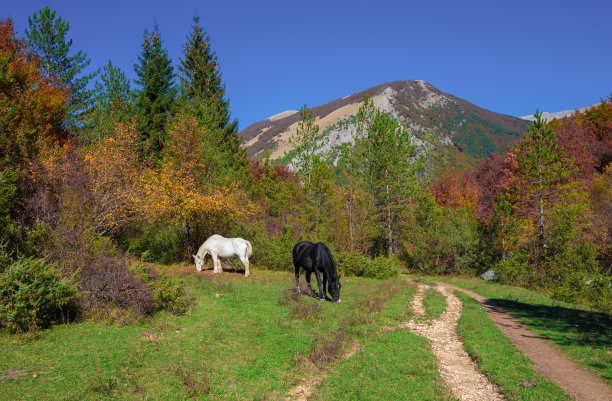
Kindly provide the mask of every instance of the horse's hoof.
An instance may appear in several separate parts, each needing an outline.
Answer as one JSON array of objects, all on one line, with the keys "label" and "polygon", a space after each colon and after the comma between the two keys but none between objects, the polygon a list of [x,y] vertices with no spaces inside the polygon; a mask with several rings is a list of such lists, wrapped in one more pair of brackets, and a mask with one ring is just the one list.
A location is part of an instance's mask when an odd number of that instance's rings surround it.
[{"label": "horse's hoof", "polygon": [[319,301],[324,302],[325,302],[325,298],[319,298]]}]

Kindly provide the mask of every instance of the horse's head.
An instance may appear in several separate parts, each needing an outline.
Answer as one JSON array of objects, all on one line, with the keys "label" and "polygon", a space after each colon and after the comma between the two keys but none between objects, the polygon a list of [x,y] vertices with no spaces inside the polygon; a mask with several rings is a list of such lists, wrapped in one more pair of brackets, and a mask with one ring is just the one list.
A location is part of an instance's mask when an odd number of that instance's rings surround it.
[{"label": "horse's head", "polygon": [[196,255],[191,255],[194,257],[196,266],[196,270],[199,272],[202,271],[202,267],[204,262],[204,258],[202,258]]},{"label": "horse's head", "polygon": [[339,275],[335,281],[330,280],[328,284],[328,290],[331,295],[334,302],[341,302],[340,293],[341,284],[340,283],[340,278]]}]

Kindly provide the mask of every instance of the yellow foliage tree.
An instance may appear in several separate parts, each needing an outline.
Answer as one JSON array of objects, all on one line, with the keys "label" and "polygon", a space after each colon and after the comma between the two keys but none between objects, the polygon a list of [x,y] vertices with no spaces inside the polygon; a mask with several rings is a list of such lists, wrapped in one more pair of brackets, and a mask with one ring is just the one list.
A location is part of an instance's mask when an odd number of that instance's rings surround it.
[{"label": "yellow foliage tree", "polygon": [[251,202],[241,201],[233,189],[218,187],[207,189],[202,186],[198,179],[205,167],[200,161],[202,127],[198,126],[197,120],[191,116],[178,116],[169,127],[165,154],[159,166],[151,167],[139,162],[136,144],[137,133],[133,126],[117,125],[115,136],[106,138],[103,142],[89,151],[85,158],[91,181],[91,190],[95,197],[94,218],[94,231],[101,233],[109,233],[116,232],[137,222],[150,224],[164,222],[183,227],[188,231],[190,226],[206,224],[212,231],[223,222],[255,213],[257,208]]}]

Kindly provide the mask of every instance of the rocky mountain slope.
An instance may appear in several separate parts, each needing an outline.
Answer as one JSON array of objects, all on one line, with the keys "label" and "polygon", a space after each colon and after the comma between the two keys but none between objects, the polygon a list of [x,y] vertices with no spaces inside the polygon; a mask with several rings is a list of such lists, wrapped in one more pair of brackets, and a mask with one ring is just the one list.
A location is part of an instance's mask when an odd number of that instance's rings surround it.
[{"label": "rocky mountain slope", "polygon": [[[559,120],[563,118],[572,116],[577,111],[583,112],[587,109],[593,106],[596,106],[597,104],[593,105],[574,110],[570,110],[548,113],[550,112],[542,112],[542,117],[548,121],[555,119]],[[530,121],[535,121],[535,117],[532,115],[527,115],[519,117],[519,118]]]},{"label": "rocky mountain slope", "polygon": [[[373,98],[376,107],[392,115],[403,123],[412,133],[416,143],[422,151],[430,153],[437,167],[464,168],[475,163],[480,159],[495,151],[501,151],[511,144],[526,131],[529,121],[488,111],[467,101],[441,91],[422,80],[388,82],[386,83],[312,108],[322,135],[329,138],[325,150],[332,150],[343,143],[354,142],[354,120],[366,92]],[[293,147],[289,140],[296,130],[300,115],[297,111],[289,110],[249,126],[239,133],[247,147],[249,155],[262,157],[266,155],[273,159],[281,159],[285,163],[291,163]]]}]

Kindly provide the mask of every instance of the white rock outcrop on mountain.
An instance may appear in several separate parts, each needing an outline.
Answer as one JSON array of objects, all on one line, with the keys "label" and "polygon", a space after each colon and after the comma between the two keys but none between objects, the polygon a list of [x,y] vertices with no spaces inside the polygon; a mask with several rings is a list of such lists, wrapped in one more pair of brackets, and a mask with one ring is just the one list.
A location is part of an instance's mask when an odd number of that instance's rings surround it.
[{"label": "white rock outcrop on mountain", "polygon": [[[571,116],[577,111],[583,112],[587,109],[591,107],[599,105],[600,103],[599,103],[585,107],[579,109],[556,112],[548,113],[550,112],[542,112],[542,117],[548,121],[555,119],[560,119]],[[532,115],[518,117],[524,120],[533,121],[535,120],[535,117]]]}]

